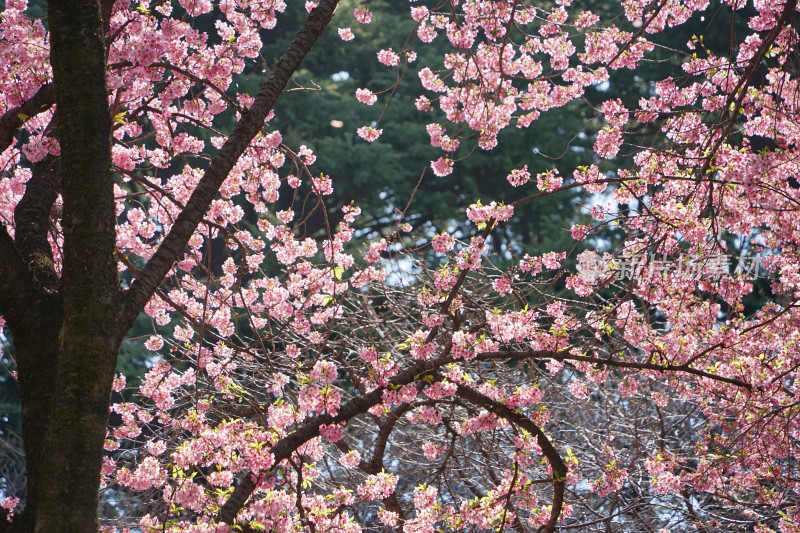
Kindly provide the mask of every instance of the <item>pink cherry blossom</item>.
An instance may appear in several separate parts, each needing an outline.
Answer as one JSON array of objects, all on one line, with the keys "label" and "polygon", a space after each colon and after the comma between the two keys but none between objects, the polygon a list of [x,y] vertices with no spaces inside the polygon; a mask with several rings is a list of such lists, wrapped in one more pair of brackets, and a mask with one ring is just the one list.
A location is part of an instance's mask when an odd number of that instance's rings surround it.
[{"label": "pink cherry blossom", "polygon": [[354,8],[354,15],[358,22],[362,24],[368,24],[371,22],[373,13],[365,8]]},{"label": "pink cherry blossom", "polygon": [[387,66],[395,66],[399,64],[400,58],[398,54],[394,52],[390,49],[386,50],[381,50],[377,53],[378,61],[383,64]]},{"label": "pink cherry blossom", "polygon": [[510,174],[507,176],[507,180],[512,186],[517,187],[526,183],[530,180],[530,174],[526,165],[521,168],[512,170]]},{"label": "pink cherry blossom", "polygon": [[338,30],[338,34],[340,38],[344,41],[350,41],[354,39],[355,38],[354,34],[350,28],[339,28]]},{"label": "pink cherry blossom", "polygon": [[363,139],[368,142],[372,142],[376,140],[380,137],[383,132],[383,129],[377,129],[371,126],[363,126],[357,129],[357,134]]},{"label": "pink cherry blossom", "polygon": [[361,88],[356,90],[356,97],[358,101],[367,105],[373,105],[377,100],[377,96],[373,92],[368,89]]},{"label": "pink cherry blossom", "polygon": [[431,167],[435,175],[439,177],[443,177],[448,175],[452,173],[453,169],[453,161],[446,158],[442,157],[434,161],[431,162]]},{"label": "pink cherry blossom", "polygon": [[432,241],[432,246],[435,251],[439,253],[444,253],[448,252],[453,249],[455,243],[455,239],[452,234],[446,233],[439,233]]}]

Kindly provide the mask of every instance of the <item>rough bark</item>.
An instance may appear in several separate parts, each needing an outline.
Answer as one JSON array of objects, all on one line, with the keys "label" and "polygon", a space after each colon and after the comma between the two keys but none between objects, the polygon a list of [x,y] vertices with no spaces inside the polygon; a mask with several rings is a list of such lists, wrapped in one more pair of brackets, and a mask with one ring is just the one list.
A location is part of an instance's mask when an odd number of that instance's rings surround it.
[{"label": "rough bark", "polygon": [[48,482],[40,485],[34,531],[97,531],[98,487],[111,386],[121,334],[119,325],[111,322],[119,295],[115,254],[115,220],[111,166],[111,126],[105,77],[106,55],[100,11],[97,1],[48,1],[48,17],[51,34],[51,59],[58,112],[58,137],[61,147],[60,165],[64,205],[63,217],[64,245],[61,281],[64,316],[59,337],[54,394],[43,453],[41,471],[47,473]]},{"label": "rough bark", "polygon": [[26,185],[25,194],[15,209],[14,215],[15,243],[34,280],[45,293],[53,294],[57,292],[59,283],[54,262],[51,245],[48,240],[52,207],[60,191],[60,172],[58,159],[51,155],[34,165],[32,175]]},{"label": "rough bark", "polygon": [[45,467],[46,453],[44,447],[46,433],[50,420],[51,405],[54,398],[53,385],[56,378],[58,339],[63,317],[60,296],[56,294],[47,294],[40,291],[26,291],[25,316],[22,326],[13,328],[18,372],[18,383],[22,408],[22,434],[25,447],[26,481],[26,498],[24,511],[15,522],[15,530],[26,533],[34,531],[35,519],[40,508],[40,493],[50,477]]},{"label": "rough bark", "polygon": [[18,382],[22,406],[23,430],[27,474],[25,511],[10,524],[3,520],[0,531],[33,532],[33,521],[39,507],[39,489],[47,480],[47,473],[43,468],[45,434],[49,421],[52,396],[52,385],[55,379],[58,339],[62,317],[60,296],[56,293],[46,291],[34,278],[6,229],[0,226],[0,310],[13,334],[18,374]]},{"label": "rough bark", "polygon": [[13,292],[5,291],[7,295],[13,295],[13,301],[2,309],[14,334],[23,426],[23,440],[25,444],[26,484],[26,504],[23,513],[15,522],[18,531],[32,532],[39,505],[39,493],[47,476],[42,469],[44,462],[44,444],[49,423],[52,398],[52,386],[56,379],[58,340],[63,318],[62,300],[58,290],[59,282],[48,237],[51,208],[60,190],[60,177],[58,159],[49,156],[33,166],[32,176],[26,185],[26,192],[14,211],[15,239],[11,252],[24,264],[20,268],[24,279],[18,282]]}]

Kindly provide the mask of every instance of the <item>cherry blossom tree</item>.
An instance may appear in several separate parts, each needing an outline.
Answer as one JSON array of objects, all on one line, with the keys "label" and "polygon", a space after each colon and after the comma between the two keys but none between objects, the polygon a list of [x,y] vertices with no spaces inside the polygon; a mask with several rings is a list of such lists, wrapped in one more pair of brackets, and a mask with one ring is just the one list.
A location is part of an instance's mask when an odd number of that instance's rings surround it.
[{"label": "cherry blossom tree", "polygon": [[[46,23],[26,16],[26,0],[12,0],[0,18],[0,220],[0,301],[5,339],[12,348],[22,403],[27,485],[24,497],[5,495],[3,528],[15,531],[273,531],[596,530],[797,531],[800,515],[798,492],[798,255],[796,2],[643,0],[611,5],[474,0],[408,3],[415,29],[406,42],[376,46],[375,59],[405,84],[420,84],[416,109],[433,117],[426,131],[440,154],[417,179],[453,179],[461,161],[475,150],[491,151],[506,128],[535,128],[541,114],[581,105],[597,128],[593,162],[565,176],[555,170],[532,175],[525,164],[496,171],[520,193],[514,200],[472,199],[465,212],[473,233],[409,226],[400,208],[385,236],[358,232],[359,201],[339,207],[325,202],[337,182],[307,145],[288,146],[270,123],[294,73],[332,19],[345,48],[374,17],[367,4],[323,0],[306,3],[307,19],[274,65],[258,53],[288,7],[280,0],[48,2]],[[487,253],[494,234],[526,202],[576,189],[585,191],[594,223],[564,229],[588,251],[553,250],[537,257]],[[151,367],[134,391],[115,370],[120,346],[141,312],[150,320]],[[630,70],[650,91],[638,103],[602,97],[602,88]],[[268,70],[258,95],[236,92],[235,77],[258,63]],[[352,97],[366,106],[390,106],[395,86],[359,88]],[[352,128],[358,142],[376,143],[392,124],[378,120]],[[428,42],[447,40],[447,54],[407,75]],[[318,234],[303,234],[304,220],[336,212],[341,221]],[[700,29],[681,49],[664,45],[663,35],[685,25]],[[730,21],[729,41],[722,47],[704,38],[722,20]],[[681,76],[659,77],[651,62],[678,64]],[[613,244],[605,231],[613,226],[625,236]]]}]

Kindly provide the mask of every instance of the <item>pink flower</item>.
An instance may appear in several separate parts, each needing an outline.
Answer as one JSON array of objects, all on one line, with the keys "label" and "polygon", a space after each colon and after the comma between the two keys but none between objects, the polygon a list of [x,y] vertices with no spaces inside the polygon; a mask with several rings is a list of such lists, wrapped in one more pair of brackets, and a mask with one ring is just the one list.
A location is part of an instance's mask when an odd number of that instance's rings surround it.
[{"label": "pink flower", "polygon": [[368,363],[374,363],[378,360],[378,356],[377,351],[372,346],[368,348],[364,348],[358,353],[361,359]]},{"label": "pink flower", "polygon": [[502,295],[508,294],[512,292],[512,288],[509,279],[505,276],[501,276],[494,281],[492,285],[493,289],[497,292]]},{"label": "pink flower", "polygon": [[113,379],[112,389],[116,392],[120,392],[125,388],[126,382],[126,378],[123,374],[119,374]]},{"label": "pink flower", "polygon": [[19,503],[19,498],[6,497],[0,505],[0,507],[8,511],[7,518],[10,523],[14,515],[14,510]]},{"label": "pink flower", "polygon": [[418,22],[422,21],[424,19],[428,16],[429,12],[428,8],[424,6],[418,7],[411,7],[411,15],[413,19]]},{"label": "pink flower", "polygon": [[371,243],[369,247],[369,251],[364,255],[364,259],[369,263],[375,263],[379,261],[381,257],[381,253],[385,251],[388,246],[386,239],[382,239],[379,241]]},{"label": "pink flower", "polygon": [[358,451],[353,450],[349,452],[340,456],[339,461],[345,468],[351,469],[355,467],[360,463],[361,457]]},{"label": "pink flower", "polygon": [[336,363],[329,361],[317,361],[312,369],[311,376],[316,382],[324,384],[331,384],[336,378],[338,373]]},{"label": "pink flower", "polygon": [[572,237],[576,240],[583,240],[586,236],[591,228],[589,226],[577,224],[572,226],[570,230]]},{"label": "pink flower", "polygon": [[427,24],[421,24],[417,30],[417,34],[422,42],[429,43],[434,40],[437,35],[435,28]]},{"label": "pink flower", "polygon": [[372,142],[379,138],[383,131],[382,129],[377,129],[371,126],[363,126],[357,129],[357,134],[363,139],[368,142]]},{"label": "pink flower", "polygon": [[390,511],[380,508],[378,511],[378,515],[379,519],[384,526],[394,529],[396,527],[399,517],[398,513]]},{"label": "pink flower", "polygon": [[590,392],[585,382],[574,379],[569,383],[569,390],[572,395],[576,398],[583,399],[587,398]]},{"label": "pink flower", "polygon": [[514,210],[513,205],[509,204],[498,204],[494,201],[487,205],[484,205],[479,201],[467,208],[467,218],[479,226],[491,220],[500,221],[506,221],[512,217]]},{"label": "pink flower", "polygon": [[390,49],[386,50],[380,50],[377,55],[379,62],[387,66],[395,66],[399,64],[399,55]]},{"label": "pink flower", "polygon": [[558,169],[553,169],[549,171],[537,174],[537,187],[543,191],[554,191],[559,189],[563,183],[563,178],[558,173]]},{"label": "pink flower", "polygon": [[359,485],[357,492],[366,500],[385,499],[394,492],[397,479],[394,475],[382,472],[368,477],[363,484]]},{"label": "pink flower", "polygon": [[166,449],[166,442],[159,440],[157,441],[149,441],[146,446],[148,453],[154,456],[158,456],[162,454]]},{"label": "pink flower", "polygon": [[603,102],[601,108],[607,122],[613,127],[620,128],[628,121],[629,115],[629,111],[622,103],[620,99],[614,99]]},{"label": "pink flower", "polygon": [[164,346],[164,342],[162,338],[158,336],[150,336],[146,342],[145,341],[145,346],[148,350],[153,351],[158,351]]},{"label": "pink flower", "polygon": [[522,185],[526,183],[530,180],[530,174],[526,165],[519,169],[515,169],[507,176],[507,180],[512,186],[516,187]]},{"label": "pink flower", "polygon": [[425,89],[435,92],[445,92],[447,88],[441,78],[427,67],[424,67],[418,74],[422,84]]},{"label": "pink flower", "polygon": [[354,8],[354,15],[358,22],[362,24],[368,24],[371,22],[373,14],[365,8]]},{"label": "pink flower", "polygon": [[598,480],[593,483],[593,490],[597,491],[599,496],[605,496],[610,493],[621,489],[628,476],[626,471],[622,470],[616,461],[611,461],[611,463],[606,466],[606,472]]},{"label": "pink flower", "polygon": [[576,19],[575,24],[576,28],[580,30],[584,29],[595,24],[599,21],[599,17],[595,14],[589,11],[582,11],[579,17]]},{"label": "pink flower", "polygon": [[296,189],[301,185],[302,181],[299,177],[293,175],[289,175],[286,179],[287,179],[287,184],[291,187],[295,189]]},{"label": "pink flower", "polygon": [[601,158],[608,159],[615,157],[619,151],[622,141],[622,133],[616,129],[605,128],[598,133],[596,141],[594,145],[594,150]]},{"label": "pink flower", "polygon": [[452,173],[453,169],[453,161],[448,158],[441,157],[435,161],[431,161],[431,167],[435,175],[439,177],[443,177],[448,175]]},{"label": "pink flower", "polygon": [[364,88],[358,88],[355,93],[358,101],[367,105],[373,105],[377,101],[377,97],[371,90]]},{"label": "pink flower", "polygon": [[197,16],[206,13],[210,12],[212,9],[211,1],[207,0],[180,0],[179,4],[180,3],[185,10],[192,16]]},{"label": "pink flower", "polygon": [[322,424],[319,428],[319,433],[322,437],[331,442],[339,442],[344,435],[344,424],[338,425],[332,425]]},{"label": "pink flower", "polygon": [[316,160],[316,155],[314,155],[313,151],[305,145],[301,145],[297,153],[299,157],[303,158],[303,163],[308,166],[313,164]]},{"label": "pink flower", "polygon": [[416,99],[415,104],[416,108],[420,111],[426,111],[430,110],[431,106],[431,102],[426,96],[420,96]]},{"label": "pink flower", "polygon": [[338,34],[340,38],[344,41],[350,41],[354,39],[354,35],[350,27],[347,28],[339,28],[338,30]]},{"label": "pink flower", "polygon": [[428,442],[423,443],[422,448],[424,455],[430,460],[434,460],[441,454],[443,450],[433,442],[428,441]]},{"label": "pink flower", "polygon": [[620,394],[624,397],[629,397],[634,395],[637,391],[638,387],[638,381],[634,376],[630,375],[618,384],[618,390]]},{"label": "pink flower", "polygon": [[455,242],[454,236],[448,233],[444,232],[434,237],[431,243],[434,250],[438,253],[444,253],[448,252],[453,249]]},{"label": "pink flower", "polygon": [[333,190],[332,182],[329,176],[320,174],[320,176],[312,178],[312,182],[316,193],[323,196],[332,194]]}]

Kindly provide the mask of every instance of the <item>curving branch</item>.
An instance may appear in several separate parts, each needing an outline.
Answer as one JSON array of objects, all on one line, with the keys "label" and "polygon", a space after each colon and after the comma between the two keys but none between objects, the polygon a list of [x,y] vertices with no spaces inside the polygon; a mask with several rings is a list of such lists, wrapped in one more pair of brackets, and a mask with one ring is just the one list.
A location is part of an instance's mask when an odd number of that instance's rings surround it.
[{"label": "curving branch", "polygon": [[[457,361],[454,357],[446,355],[433,360],[420,362],[399,373],[388,385],[353,399],[344,404],[336,415],[324,414],[307,421],[290,435],[280,440],[270,451],[273,455],[275,465],[288,458],[300,445],[320,435],[319,426],[341,423],[366,413],[368,409],[382,402],[383,391],[430,377],[441,379],[435,372],[442,366]],[[551,516],[544,530],[553,532],[564,503],[565,481],[567,467],[556,449],[543,432],[527,417],[467,387],[459,385],[456,394],[471,403],[476,404],[526,430],[537,438],[538,443],[554,472],[554,496]],[[515,358],[524,359],[552,359],[562,361],[581,361],[619,367],[690,373],[701,377],[733,384],[745,388],[751,388],[748,384],[735,379],[716,375],[684,365],[662,365],[647,363],[630,362],[571,355],[567,353],[548,350],[530,351],[508,351],[484,352],[477,355],[475,359],[484,361]],[[233,524],[236,516],[256,489],[263,475],[252,474],[245,477],[237,486],[216,517],[218,522]],[[368,469],[375,469],[380,454],[376,453],[371,461],[362,465]],[[393,424],[389,423],[381,428],[387,437]]]},{"label": "curving branch", "polygon": [[488,411],[524,429],[531,434],[536,436],[538,444],[553,470],[554,477],[553,482],[554,493],[551,514],[547,523],[544,527],[545,532],[550,533],[554,530],[564,504],[565,483],[567,471],[567,467],[558,452],[540,428],[524,415],[468,387],[457,385],[456,394],[468,401],[484,408]]},{"label": "curving branch", "polygon": [[308,19],[262,86],[251,107],[245,112],[224,144],[207,169],[175,223],[155,253],[132,283],[130,288],[124,295],[124,303],[120,308],[120,319],[127,324],[132,324],[140,311],[167,275],[173,264],[182,254],[190,238],[205,214],[223,182],[255,136],[261,129],[267,116],[305,56],[330,22],[339,0],[321,0],[316,8],[309,14]]},{"label": "curving branch", "polygon": [[8,110],[0,118],[0,153],[4,152],[13,142],[14,134],[29,118],[39,114],[47,110],[55,104],[55,90],[52,83],[47,83],[40,88],[30,99],[18,106]]},{"label": "curving branch", "polygon": [[[345,422],[359,415],[366,413],[369,409],[382,401],[384,391],[423,379],[443,365],[456,361],[451,357],[447,356],[428,361],[421,361],[399,373],[384,387],[378,388],[367,394],[352,399],[343,404],[336,415],[325,414],[317,416],[307,421],[294,432],[280,440],[270,451],[273,455],[275,465],[288,458],[298,447],[319,435],[321,424],[329,425]],[[233,524],[235,517],[255,490],[260,480],[259,476],[252,474],[247,476],[237,485],[232,494],[220,510],[216,518],[218,522]]]},{"label": "curving branch", "polygon": [[[287,458],[300,446],[320,434],[319,427],[324,424],[329,425],[344,422],[364,413],[382,401],[384,391],[401,386],[430,377],[442,366],[456,361],[457,359],[449,355],[430,360],[420,361],[397,374],[386,386],[378,388],[364,395],[352,399],[343,404],[336,415],[324,414],[310,419],[295,431],[275,444],[270,451],[273,455],[275,465]],[[259,476],[251,474],[245,477],[236,487],[230,497],[222,507],[216,518],[218,522],[233,524],[235,517],[255,490],[260,480]],[[535,351],[530,353],[542,358],[555,356],[557,352],[549,351]]]},{"label": "curving branch", "polygon": [[[373,444],[374,447],[372,459],[368,461],[361,459],[357,467],[367,474],[372,475],[380,473],[384,468],[383,458],[389,438],[397,422],[404,413],[410,410],[412,406],[407,402],[396,407],[389,413],[378,426],[379,432]],[[396,493],[392,493],[388,497],[383,499],[383,503],[389,511],[397,513],[399,519],[395,530],[401,533],[404,531],[404,524],[407,518],[406,513],[403,509],[397,497]],[[344,454],[350,452],[351,448],[341,440],[334,443]]]}]

